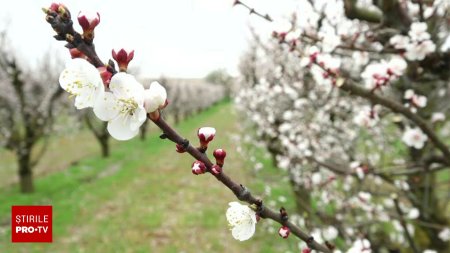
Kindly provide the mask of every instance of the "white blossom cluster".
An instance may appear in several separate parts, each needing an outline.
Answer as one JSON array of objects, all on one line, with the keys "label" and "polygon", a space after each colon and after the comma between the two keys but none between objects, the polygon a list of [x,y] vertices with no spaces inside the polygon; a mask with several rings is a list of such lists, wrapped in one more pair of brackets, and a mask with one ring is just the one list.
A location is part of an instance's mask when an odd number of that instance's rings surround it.
[{"label": "white blossom cluster", "polygon": [[[417,201],[417,197],[423,201],[424,196],[411,191],[417,183],[405,174],[390,174],[419,167],[410,167],[419,152],[421,157],[437,152],[430,143],[429,136],[407,118],[357,96],[349,96],[338,87],[348,80],[352,80],[357,86],[394,101],[429,121],[433,131],[437,131],[440,138],[448,138],[449,130],[447,122],[449,81],[448,76],[436,74],[430,67],[416,62],[425,61],[435,53],[444,54],[438,47],[449,33],[444,22],[436,36],[430,33],[427,25],[416,17],[411,18],[409,25],[403,30],[383,30],[358,19],[347,19],[344,14],[343,1],[333,0],[329,1],[300,1],[293,28],[290,22],[277,22],[280,28],[274,33],[277,39],[266,42],[258,38],[241,60],[240,71],[241,90],[237,94],[235,101],[246,119],[250,121],[256,135],[247,135],[242,139],[251,141],[257,145],[262,142],[275,159],[279,168],[287,171],[295,191],[304,193],[302,203],[311,206],[298,208],[322,220],[323,224],[312,225],[314,239],[333,241],[337,236],[345,241],[348,252],[371,252],[371,247],[385,247],[387,243],[401,248],[408,244],[405,234],[405,228],[401,225],[393,199],[398,198],[398,205],[407,222],[406,230],[414,237],[417,230],[426,231],[414,221],[427,218],[432,210]],[[424,7],[430,18],[442,19],[442,4]],[[373,1],[358,1],[357,7],[367,8],[375,15],[383,15],[378,6],[371,5]],[[435,236],[441,232],[441,242],[448,240],[448,229],[437,223],[438,228],[431,232]],[[394,43],[399,38],[405,40],[404,46]],[[441,74],[449,70],[442,68]],[[405,30],[407,35],[401,35]]]},{"label": "white blossom cluster", "polygon": [[134,76],[124,72],[120,72],[114,75],[111,79],[107,89],[98,70],[86,60],[79,58],[75,58],[68,62],[65,68],[60,75],[59,80],[60,86],[74,98],[74,104],[77,109],[93,108],[94,113],[100,120],[108,122],[107,129],[113,138],[120,140],[128,140],[134,137],[139,133],[139,129],[147,118],[147,113],[152,113],[164,107],[166,103],[167,94],[165,88],[161,86],[158,82],[153,82],[148,89],[144,89],[143,85],[136,80]]}]

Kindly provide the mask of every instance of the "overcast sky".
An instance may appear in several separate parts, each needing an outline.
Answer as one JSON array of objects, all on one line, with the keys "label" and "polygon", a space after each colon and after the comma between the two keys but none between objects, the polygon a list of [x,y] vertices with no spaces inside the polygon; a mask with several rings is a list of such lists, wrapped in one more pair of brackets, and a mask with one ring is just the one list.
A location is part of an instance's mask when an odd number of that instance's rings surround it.
[{"label": "overcast sky", "polygon": [[[269,33],[271,25],[254,16],[250,17],[245,9],[241,7],[232,7],[233,0],[102,0],[69,0],[61,1],[71,10],[72,16],[76,17],[80,10],[99,11],[102,20],[96,30],[96,38],[94,42],[101,58],[105,61],[110,58],[111,49],[121,47],[135,49],[135,57],[130,66],[139,66],[142,75],[148,77],[157,77],[162,74],[171,77],[202,77],[212,70],[219,68],[225,68],[232,74],[237,74],[237,65],[240,55],[247,47],[250,25],[259,30]],[[0,30],[8,23],[9,36],[20,55],[34,63],[42,56],[44,52],[50,49],[60,53],[65,60],[71,58],[62,43],[51,38],[54,33],[46,22],[41,7],[48,7],[52,1],[42,0],[0,0],[1,5],[0,14]],[[283,14],[287,15],[292,10],[293,0],[243,0],[256,8],[265,11],[269,11],[272,16],[277,17]],[[75,18],[76,29],[80,28]]]}]

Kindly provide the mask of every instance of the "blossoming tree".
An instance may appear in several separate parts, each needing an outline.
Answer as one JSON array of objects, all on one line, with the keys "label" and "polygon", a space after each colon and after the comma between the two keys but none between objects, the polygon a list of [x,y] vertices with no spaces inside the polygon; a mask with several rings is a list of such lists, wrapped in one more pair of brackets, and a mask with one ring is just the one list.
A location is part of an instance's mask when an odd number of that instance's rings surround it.
[{"label": "blossoming tree", "polygon": [[[241,64],[241,84],[247,87],[238,94],[237,102],[257,132],[256,141],[264,143],[279,167],[287,171],[296,196],[300,224],[311,224],[309,228],[318,241],[331,241],[352,252],[378,252],[382,250],[410,250],[404,252],[448,252],[449,231],[448,172],[450,165],[448,110],[450,55],[450,42],[448,30],[449,1],[333,1],[300,1],[291,19],[273,21],[273,36],[268,42],[256,35],[252,46],[243,58]],[[272,21],[268,15],[261,14],[241,1],[235,1],[235,5],[249,9],[251,13]]]},{"label": "blossoming tree", "polygon": [[[38,67],[31,68],[19,59],[14,48],[8,40],[6,32],[0,34],[0,120],[1,124],[0,129],[0,146],[14,152],[17,160],[19,181],[21,192],[28,193],[34,191],[33,176],[33,168],[39,161],[47,146],[47,138],[54,128],[55,119],[55,115],[61,111],[61,104],[58,98],[62,95],[62,91],[57,85],[58,60],[48,55],[41,61]],[[34,72],[39,72],[39,75],[35,75]]]}]

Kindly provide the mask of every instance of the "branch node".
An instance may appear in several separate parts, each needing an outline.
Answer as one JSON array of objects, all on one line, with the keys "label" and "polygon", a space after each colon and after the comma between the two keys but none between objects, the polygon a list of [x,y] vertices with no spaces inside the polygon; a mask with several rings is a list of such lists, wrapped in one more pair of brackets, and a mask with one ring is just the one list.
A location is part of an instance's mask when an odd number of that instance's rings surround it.
[{"label": "branch node", "polygon": [[280,215],[281,219],[283,222],[287,222],[288,220],[288,215],[286,209],[283,207],[281,207],[280,210]]},{"label": "branch node", "polygon": [[168,138],[167,134],[164,133],[160,135],[159,138],[162,139],[167,139]]},{"label": "branch node", "polygon": [[310,236],[306,241],[307,245],[310,246],[314,241],[314,237],[312,236]]},{"label": "branch node", "polygon": [[190,145],[189,140],[185,139],[180,143],[180,144],[184,150],[187,150],[189,146]]},{"label": "branch node", "polygon": [[333,251],[335,248],[335,246],[329,242],[327,241],[325,241],[325,246],[326,244],[327,248]]},{"label": "branch node", "polygon": [[241,201],[245,201],[249,198],[250,194],[250,192],[246,187],[241,184],[241,188],[240,192],[236,195],[239,200]]}]

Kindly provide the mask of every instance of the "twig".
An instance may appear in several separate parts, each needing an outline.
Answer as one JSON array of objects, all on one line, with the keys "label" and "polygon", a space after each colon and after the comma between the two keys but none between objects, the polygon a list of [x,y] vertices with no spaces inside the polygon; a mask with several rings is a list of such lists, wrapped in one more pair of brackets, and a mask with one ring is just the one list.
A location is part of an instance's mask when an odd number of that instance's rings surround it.
[{"label": "twig", "polygon": [[407,227],[405,220],[403,216],[403,213],[399,205],[398,199],[396,198],[392,199],[394,200],[395,207],[398,214],[399,215],[400,223],[404,231],[405,237],[407,238],[408,242],[414,253],[419,253],[419,251],[416,246],[412,237]]},{"label": "twig", "polygon": [[354,81],[348,78],[340,87],[341,89],[350,93],[350,95],[354,95],[365,98],[372,102],[374,104],[379,104],[396,112],[401,114],[416,124],[428,137],[431,141],[442,153],[446,162],[446,164],[450,164],[450,151],[446,145],[440,140],[436,134],[423,118],[418,115],[414,113],[408,108],[405,107],[401,104],[395,101],[378,95],[371,91],[361,87],[353,83]]},{"label": "twig", "polygon": [[262,14],[241,1],[239,0],[235,0],[234,5],[235,6],[240,5],[249,10],[250,14],[254,14],[270,22],[274,21],[273,20],[268,14]]}]

